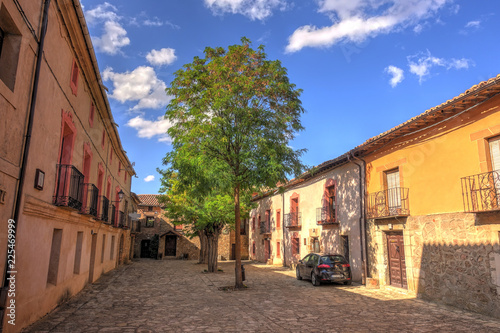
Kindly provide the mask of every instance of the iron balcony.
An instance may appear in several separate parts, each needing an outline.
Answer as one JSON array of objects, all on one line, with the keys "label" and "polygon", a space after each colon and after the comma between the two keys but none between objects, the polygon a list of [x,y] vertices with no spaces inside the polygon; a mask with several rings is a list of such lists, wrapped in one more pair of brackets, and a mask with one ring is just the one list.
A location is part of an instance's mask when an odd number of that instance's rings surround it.
[{"label": "iron balcony", "polygon": [[99,195],[99,191],[97,187],[93,184],[87,183],[85,183],[83,188],[84,198],[81,212],[82,214],[86,214],[94,216],[96,219],[98,216],[98,211],[97,211]]},{"label": "iron balcony", "polygon": [[105,222],[109,222],[109,199],[104,196],[101,196],[101,214],[99,218],[101,220]]},{"label": "iron balcony", "polygon": [[318,225],[334,224],[338,224],[335,217],[335,210],[334,210],[329,207],[320,207],[316,209],[316,220]]},{"label": "iron balcony", "polygon": [[73,208],[80,211],[83,205],[84,189],[84,176],[77,168],[72,165],[57,165],[56,189],[56,193],[53,198],[53,205]]},{"label": "iron balcony", "polygon": [[116,208],[114,204],[111,204],[110,207],[111,215],[110,224],[115,225],[116,225]]},{"label": "iron balcony", "polygon": [[368,218],[376,219],[378,218],[399,217],[410,216],[409,205],[409,188],[396,187],[376,192],[368,195]]},{"label": "iron balcony", "polygon": [[301,212],[290,212],[292,213],[285,214],[284,217],[285,226],[288,228],[295,227],[301,227]]},{"label": "iron balcony", "polygon": [[260,233],[263,234],[270,234],[271,232],[270,222],[268,221],[264,221],[260,223]]},{"label": "iron balcony", "polygon": [[474,212],[472,213],[500,210],[500,170],[478,174],[461,178],[462,193],[464,208],[464,212]]}]

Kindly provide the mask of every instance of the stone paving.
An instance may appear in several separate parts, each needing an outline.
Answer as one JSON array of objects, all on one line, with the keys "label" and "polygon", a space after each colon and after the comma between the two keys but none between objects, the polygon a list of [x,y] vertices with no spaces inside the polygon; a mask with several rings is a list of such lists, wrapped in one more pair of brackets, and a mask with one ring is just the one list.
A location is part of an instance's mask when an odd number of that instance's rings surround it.
[{"label": "stone paving", "polygon": [[219,288],[234,284],[234,262],[224,262],[219,265],[223,272],[212,274],[201,273],[206,266],[192,261],[169,260],[159,261],[143,259],[112,271],[26,330],[26,332],[265,332],[269,331],[280,332],[500,332],[500,320],[427,302],[402,293],[367,289],[362,286],[324,285],[314,288],[309,281],[297,281],[293,271],[280,267],[246,263],[247,289],[239,291],[224,291]]}]

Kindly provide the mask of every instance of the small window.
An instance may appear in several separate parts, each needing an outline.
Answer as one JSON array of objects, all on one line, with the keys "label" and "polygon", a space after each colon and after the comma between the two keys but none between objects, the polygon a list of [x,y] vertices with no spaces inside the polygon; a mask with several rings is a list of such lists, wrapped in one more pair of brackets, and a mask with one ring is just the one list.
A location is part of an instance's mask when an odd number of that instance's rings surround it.
[{"label": "small window", "polygon": [[281,226],[281,211],[277,211],[276,216],[276,228],[278,228],[278,230]]},{"label": "small window", "polygon": [[149,212],[153,211],[153,206],[148,206],[148,210]]},{"label": "small window", "polygon": [[102,133],[101,146],[104,150],[105,144],[105,129],[103,129]]},{"label": "small window", "polygon": [[147,228],[154,227],[154,217],[148,217],[146,221],[146,226]]},{"label": "small window", "polygon": [[20,31],[17,28],[6,8],[3,4],[0,9],[0,80],[12,91],[14,91],[18,65],[20,49],[22,38]]},{"label": "small window", "polygon": [[71,80],[70,85],[72,92],[75,96],[77,95],[78,83],[79,69],[75,59],[73,61],[71,73]]},{"label": "small window", "polygon": [[93,127],[94,120],[95,108],[94,104],[92,102],[91,105],[89,117],[89,121],[90,127]]},{"label": "small window", "polygon": [[279,258],[280,258],[281,254],[281,252],[280,241],[277,241],[276,246],[276,257]]},{"label": "small window", "polygon": [[253,217],[252,220],[252,231],[255,231],[255,217]]},{"label": "small window", "polygon": [[256,252],[256,246],[255,241],[253,241],[252,252],[253,256],[255,256]]}]

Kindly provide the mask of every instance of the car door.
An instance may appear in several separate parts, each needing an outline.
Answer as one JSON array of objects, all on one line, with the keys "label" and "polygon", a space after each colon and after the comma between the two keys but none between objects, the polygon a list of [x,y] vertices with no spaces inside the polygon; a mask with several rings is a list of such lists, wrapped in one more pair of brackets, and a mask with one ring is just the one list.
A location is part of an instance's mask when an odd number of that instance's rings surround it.
[{"label": "car door", "polygon": [[308,260],[309,260],[311,255],[308,255],[302,259],[302,263],[300,263],[298,264],[299,270],[301,276],[306,278],[309,276],[305,273],[307,273],[307,266]]},{"label": "car door", "polygon": [[316,255],[310,255],[309,259],[306,264],[305,266],[306,268],[305,275],[303,275],[307,278],[311,278],[311,275],[315,265],[316,260],[318,256]]}]

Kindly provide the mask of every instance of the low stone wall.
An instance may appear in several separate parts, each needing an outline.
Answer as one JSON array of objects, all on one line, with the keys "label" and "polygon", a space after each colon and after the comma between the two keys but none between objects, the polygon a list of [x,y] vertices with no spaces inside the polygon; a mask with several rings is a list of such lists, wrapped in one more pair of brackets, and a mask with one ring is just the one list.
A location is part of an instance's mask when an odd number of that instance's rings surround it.
[{"label": "low stone wall", "polygon": [[380,285],[388,285],[390,281],[387,259],[387,246],[384,242],[385,233],[399,230],[403,232],[408,284],[408,289],[418,294],[422,298],[500,318],[500,214],[486,218],[480,214],[452,213],[423,216],[408,217],[402,225],[391,219],[391,230],[387,219],[368,223],[369,265],[371,277],[380,279]]}]

